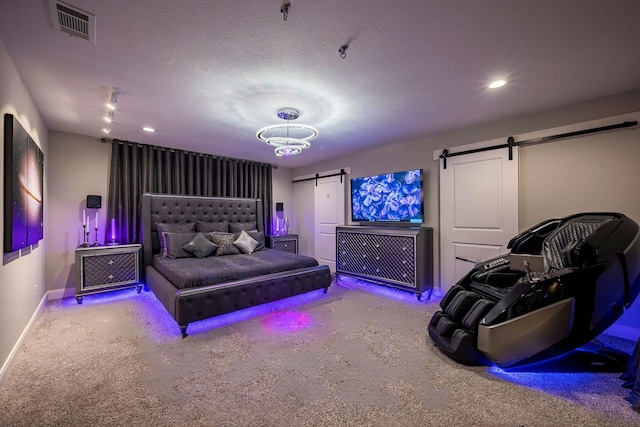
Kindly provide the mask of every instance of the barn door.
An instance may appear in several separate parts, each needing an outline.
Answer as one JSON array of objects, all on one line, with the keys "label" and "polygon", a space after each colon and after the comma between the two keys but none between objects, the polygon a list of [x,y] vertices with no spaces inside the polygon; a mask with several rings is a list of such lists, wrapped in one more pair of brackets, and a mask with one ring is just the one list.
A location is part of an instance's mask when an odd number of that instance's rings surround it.
[{"label": "barn door", "polygon": [[[507,252],[507,245],[510,239],[518,233],[518,147],[513,147],[513,160],[508,160],[508,149],[499,149],[446,158],[446,168],[442,168],[444,161],[440,159],[440,215],[441,275],[440,286],[443,294],[469,271],[476,263]],[[461,151],[454,148],[452,152]]]}]

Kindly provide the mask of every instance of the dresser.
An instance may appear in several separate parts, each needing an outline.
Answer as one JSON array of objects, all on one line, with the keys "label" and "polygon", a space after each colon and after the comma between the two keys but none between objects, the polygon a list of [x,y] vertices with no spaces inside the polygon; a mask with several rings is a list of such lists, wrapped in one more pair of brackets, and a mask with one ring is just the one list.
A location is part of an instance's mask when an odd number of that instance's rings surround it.
[{"label": "dresser", "polygon": [[125,244],[124,245],[108,246],[80,247],[75,250],[76,270],[76,301],[81,304],[85,295],[100,293],[120,289],[136,287],[139,294],[143,285],[140,281],[141,244]]},{"label": "dresser", "polygon": [[430,297],[433,285],[432,229],[425,227],[418,228],[349,226],[336,227],[336,273],[340,275],[354,276],[372,282],[415,292],[419,300],[426,291]]}]

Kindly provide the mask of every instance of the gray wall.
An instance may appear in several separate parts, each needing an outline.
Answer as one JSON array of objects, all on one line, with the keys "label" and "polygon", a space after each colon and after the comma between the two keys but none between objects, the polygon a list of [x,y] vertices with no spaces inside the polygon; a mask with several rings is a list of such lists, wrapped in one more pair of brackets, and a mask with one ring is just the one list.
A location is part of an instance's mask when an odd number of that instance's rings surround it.
[{"label": "gray wall", "polygon": [[[3,44],[0,39],[0,164],[4,175],[4,134],[4,113],[14,115],[44,153],[44,213],[45,223],[44,227],[45,237],[38,244],[15,253],[3,254],[3,261],[0,267],[0,379],[4,373],[13,355],[27,330],[28,326],[43,304],[46,290],[45,273],[45,255],[50,238],[49,234],[52,224],[47,220],[49,216],[49,187],[48,140],[47,129],[36,107]],[[0,189],[0,225],[4,220],[4,194],[2,185]],[[0,234],[4,240],[4,227],[0,227]]]},{"label": "gray wall", "polygon": [[[51,227],[49,244],[47,250],[46,282],[50,291],[49,298],[54,299],[73,296],[75,292],[75,250],[82,241],[82,214],[88,194],[102,195],[102,207],[99,211],[99,226],[98,241],[103,243],[106,221],[108,187],[111,151],[111,145],[99,142],[97,138],[59,132],[50,132],[50,153],[48,161],[50,186],[51,190],[49,219],[56,227]],[[292,206],[292,188],[291,179],[292,169],[281,167],[273,170],[273,200],[282,202],[287,206]],[[90,215],[92,228],[95,210],[86,210]],[[94,230],[90,230],[90,241],[94,242]]]},{"label": "gray wall", "polygon": [[[640,155],[640,131],[629,130],[526,147],[520,150],[519,205],[519,228],[523,230],[545,219],[587,210],[602,210],[621,211],[640,223],[640,198],[634,190],[640,181],[640,169],[637,165]],[[351,167],[351,178],[413,168],[423,168],[425,172],[425,225],[434,228],[434,282],[439,287],[439,243],[438,236],[439,222],[438,161],[433,160],[434,151],[457,146],[512,136],[569,125],[580,128],[580,123],[640,111],[640,90],[524,117],[508,118],[500,122],[389,146],[383,146],[365,153],[358,153],[294,170],[294,176],[312,175],[327,170]],[[640,333],[640,301],[617,323],[618,329],[634,340]],[[312,221],[313,199],[297,204],[296,221],[300,223]],[[298,184],[294,184],[294,194],[308,192]],[[345,215],[349,218],[348,189]],[[631,114],[638,119],[640,114]]]},{"label": "gray wall", "polygon": [[110,161],[111,145],[99,142],[98,139],[79,135],[52,131],[50,135],[49,177],[50,187],[49,219],[54,226],[49,230],[50,239],[47,248],[46,276],[50,299],[75,296],[75,249],[83,242],[82,229],[82,218],[83,210],[86,206],[86,195],[102,195],[102,208],[85,210],[91,221],[90,242],[95,241],[94,216],[97,211],[99,215],[98,241],[103,244],[106,223],[108,180]]}]

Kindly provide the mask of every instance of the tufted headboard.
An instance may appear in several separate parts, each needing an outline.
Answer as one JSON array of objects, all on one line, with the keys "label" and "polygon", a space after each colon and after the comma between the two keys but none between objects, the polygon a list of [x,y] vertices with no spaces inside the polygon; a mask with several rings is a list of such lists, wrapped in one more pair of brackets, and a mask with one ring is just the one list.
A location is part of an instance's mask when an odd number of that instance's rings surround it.
[{"label": "tufted headboard", "polygon": [[176,195],[151,193],[144,193],[142,197],[141,212],[141,226],[142,234],[141,239],[143,247],[143,272],[145,267],[151,264],[151,260],[154,254],[160,251],[156,229],[156,223],[189,223],[197,220],[211,222],[229,221],[229,223],[256,222],[257,231],[264,231],[262,199],[213,197]]}]

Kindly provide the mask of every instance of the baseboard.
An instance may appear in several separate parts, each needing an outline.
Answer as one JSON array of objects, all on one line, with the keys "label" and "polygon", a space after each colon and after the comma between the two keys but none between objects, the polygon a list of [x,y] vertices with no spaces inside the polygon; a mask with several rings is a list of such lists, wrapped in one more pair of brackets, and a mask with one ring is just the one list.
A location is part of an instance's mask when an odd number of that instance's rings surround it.
[{"label": "baseboard", "polygon": [[35,321],[38,317],[42,311],[48,300],[48,295],[46,292],[38,305],[31,318],[5,361],[0,369],[0,384],[2,384],[4,376],[8,371],[15,356],[18,352],[25,338],[29,332]]}]

